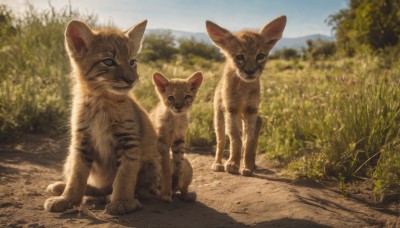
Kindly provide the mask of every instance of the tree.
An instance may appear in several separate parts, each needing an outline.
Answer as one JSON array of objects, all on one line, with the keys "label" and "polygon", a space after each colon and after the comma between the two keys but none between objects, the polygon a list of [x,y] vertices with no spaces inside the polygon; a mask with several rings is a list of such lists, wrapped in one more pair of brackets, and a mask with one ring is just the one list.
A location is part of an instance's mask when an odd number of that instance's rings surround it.
[{"label": "tree", "polygon": [[158,32],[153,32],[145,36],[143,43],[143,48],[140,56],[143,61],[148,61],[163,60],[170,61],[173,55],[177,53],[177,49],[175,43],[175,38],[171,31],[156,31]]},{"label": "tree", "polygon": [[328,23],[336,33],[338,48],[348,55],[353,55],[358,50],[364,50],[363,47],[374,51],[397,45],[400,39],[400,1],[386,0],[372,0],[368,1],[358,0],[350,0],[348,8],[340,10],[339,12],[332,15],[328,18]]},{"label": "tree", "polygon": [[336,46],[335,42],[320,40],[322,39],[318,39],[314,41],[312,40],[308,40],[306,41],[307,47],[306,49],[303,49],[304,55],[308,58],[312,60],[315,60],[326,59],[330,57],[335,55],[336,51]]},{"label": "tree", "polygon": [[183,38],[179,39],[179,46],[178,50],[181,55],[185,57],[188,57],[195,56],[210,60],[214,60],[219,61],[223,59],[223,57],[218,48],[217,48],[213,45],[207,43],[203,41],[198,41],[193,37],[189,38]]}]

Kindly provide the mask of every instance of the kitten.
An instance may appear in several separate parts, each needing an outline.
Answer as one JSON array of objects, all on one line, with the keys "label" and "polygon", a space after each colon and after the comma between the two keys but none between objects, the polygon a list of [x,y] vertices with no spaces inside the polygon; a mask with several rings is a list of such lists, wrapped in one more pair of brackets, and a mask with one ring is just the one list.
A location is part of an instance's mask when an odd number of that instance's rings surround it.
[{"label": "kitten", "polygon": [[123,214],[142,207],[140,203],[135,197],[135,191],[138,173],[141,167],[152,167],[146,170],[146,176],[150,176],[156,183],[160,178],[159,154],[156,146],[157,138],[156,132],[147,114],[141,106],[130,96],[129,92],[138,80],[136,57],[140,47],[147,21],[141,22],[125,32],[112,28],[105,28],[97,30],[90,29],[85,23],[78,21],[71,21],[67,26],[65,34],[66,48],[68,52],[73,71],[72,75],[74,79],[73,100],[71,118],[71,141],[68,156],[65,163],[64,170],[65,182],[57,182],[48,186],[48,192],[58,196],[47,199],[44,205],[45,210],[54,212],[63,211],[81,203],[84,194],[101,196],[111,194],[110,202],[106,206],[106,212],[110,214]]},{"label": "kitten", "polygon": [[[169,80],[160,73],[153,74],[153,82],[157,90],[160,100],[155,109],[151,112],[150,116],[157,130],[159,145],[159,150],[161,154],[162,179],[161,183],[161,196],[163,200],[172,201],[172,191],[176,192],[180,189],[180,198],[187,201],[195,201],[196,197],[195,192],[188,192],[188,188],[192,180],[192,168],[188,160],[184,158],[185,146],[185,136],[189,123],[189,119],[188,115],[197,92],[202,82],[203,78],[201,72],[196,72],[187,79],[173,79]],[[170,148],[172,152],[172,159],[170,162]],[[171,171],[171,166],[173,167]]]},{"label": "kitten", "polygon": [[[272,48],[281,37],[286,24],[286,16],[280,16],[266,25],[258,32],[246,30],[233,34],[227,30],[210,21],[205,22],[208,35],[216,46],[220,48],[226,57],[226,63],[222,78],[218,84],[215,91],[214,102],[214,124],[217,141],[217,147],[215,161],[212,166],[213,171],[226,171],[230,173],[239,173],[239,168],[241,174],[247,176],[252,174],[256,167],[255,163],[255,159],[259,135],[261,127],[261,118],[257,115],[260,103],[260,78],[267,60],[269,53]],[[224,167],[222,164],[222,158],[225,145],[225,137],[226,133],[229,137],[230,141],[230,156]],[[242,168],[239,167],[242,159]]]}]

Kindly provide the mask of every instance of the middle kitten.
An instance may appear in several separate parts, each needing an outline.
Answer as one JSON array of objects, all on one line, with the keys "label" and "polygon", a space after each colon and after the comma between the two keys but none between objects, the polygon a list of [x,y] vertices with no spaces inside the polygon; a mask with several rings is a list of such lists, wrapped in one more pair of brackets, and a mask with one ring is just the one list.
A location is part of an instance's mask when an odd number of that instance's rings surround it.
[{"label": "middle kitten", "polygon": [[[150,115],[151,120],[154,124],[158,134],[158,149],[161,155],[162,176],[161,187],[161,198],[166,201],[172,201],[172,193],[180,190],[180,199],[187,201],[195,201],[196,197],[196,192],[189,193],[188,188],[192,180],[192,168],[188,160],[184,158],[185,148],[185,137],[189,122],[188,114],[203,79],[202,72],[196,72],[186,79],[173,79],[169,80],[160,73],[154,73],[153,77],[153,81],[158,93],[160,101]],[[172,152],[172,161],[170,158],[170,149]]]}]

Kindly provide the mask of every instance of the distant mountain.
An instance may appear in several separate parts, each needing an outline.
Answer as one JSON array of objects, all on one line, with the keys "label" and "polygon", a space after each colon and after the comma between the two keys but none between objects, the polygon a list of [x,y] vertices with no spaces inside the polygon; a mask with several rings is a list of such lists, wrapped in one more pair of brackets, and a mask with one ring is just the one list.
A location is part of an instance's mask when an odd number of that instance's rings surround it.
[{"label": "distant mountain", "polygon": [[308,39],[309,40],[313,40],[314,41],[319,39],[325,41],[334,41],[335,39],[334,37],[318,34],[313,34],[315,35],[310,35],[301,37],[291,38],[287,38],[283,37],[276,45],[274,48],[274,49],[278,49],[286,47],[287,48],[292,48],[299,49],[299,50],[303,47],[307,47],[306,43]]},{"label": "distant mountain", "polygon": [[[311,40],[315,40],[320,39],[326,41],[334,41],[335,39],[334,37],[318,34],[313,34],[315,35],[310,35],[301,37],[291,38],[287,38],[283,37],[277,44],[274,48],[276,50],[284,47],[289,48],[301,49],[302,47],[306,47],[306,41],[310,39]],[[177,39],[182,38],[189,38],[193,37],[197,40],[199,41],[203,41],[211,44],[211,40],[209,38],[206,33],[201,33],[203,32],[196,33],[176,30],[160,29],[148,29],[147,31],[146,29],[146,34],[154,32],[160,32],[171,31],[172,33]]]}]

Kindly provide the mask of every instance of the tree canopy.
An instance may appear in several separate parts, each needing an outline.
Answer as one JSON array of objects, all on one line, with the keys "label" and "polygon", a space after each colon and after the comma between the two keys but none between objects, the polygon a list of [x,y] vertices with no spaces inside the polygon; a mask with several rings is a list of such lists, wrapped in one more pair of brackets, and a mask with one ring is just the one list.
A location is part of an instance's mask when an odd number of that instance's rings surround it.
[{"label": "tree canopy", "polygon": [[328,19],[328,23],[336,33],[338,48],[346,54],[351,56],[358,52],[356,50],[364,50],[366,49],[374,51],[383,49],[387,47],[392,47],[398,44],[400,39],[400,1],[396,0],[372,0],[368,1],[360,0],[350,0],[347,8],[343,9],[336,13],[331,15]]}]

